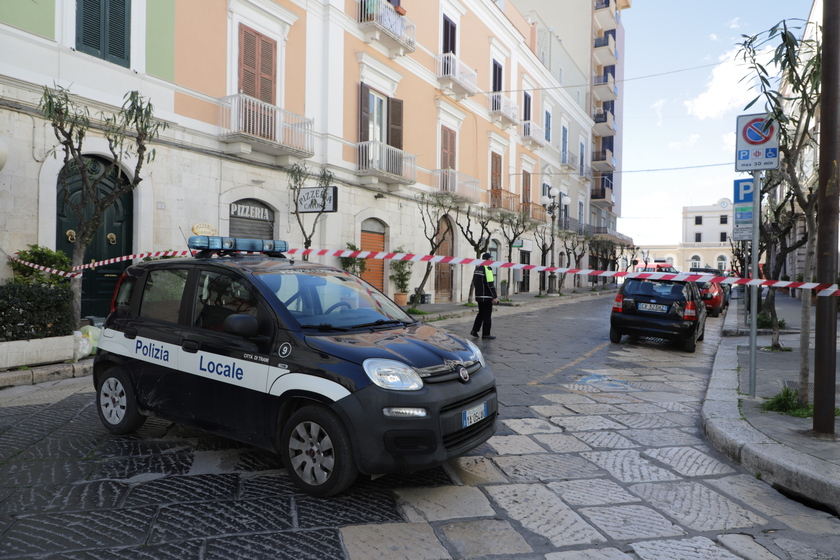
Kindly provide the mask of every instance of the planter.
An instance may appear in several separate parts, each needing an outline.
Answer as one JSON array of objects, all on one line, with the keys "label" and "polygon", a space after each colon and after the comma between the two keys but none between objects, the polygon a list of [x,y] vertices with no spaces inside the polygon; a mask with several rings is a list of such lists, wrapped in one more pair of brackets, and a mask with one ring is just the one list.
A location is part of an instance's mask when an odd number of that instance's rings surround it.
[{"label": "planter", "polygon": [[74,359],[74,339],[72,335],[28,340],[0,342],[0,371],[25,366],[64,362]]},{"label": "planter", "polygon": [[393,296],[394,301],[400,306],[406,306],[407,304],[407,298],[408,294],[406,293],[394,293]]},{"label": "planter", "polygon": [[501,296],[505,298],[508,294],[508,284],[504,282],[502,282],[500,288]]},{"label": "planter", "polygon": [[395,6],[394,9],[396,13],[402,16],[406,15],[406,11],[403,7],[399,6]]}]

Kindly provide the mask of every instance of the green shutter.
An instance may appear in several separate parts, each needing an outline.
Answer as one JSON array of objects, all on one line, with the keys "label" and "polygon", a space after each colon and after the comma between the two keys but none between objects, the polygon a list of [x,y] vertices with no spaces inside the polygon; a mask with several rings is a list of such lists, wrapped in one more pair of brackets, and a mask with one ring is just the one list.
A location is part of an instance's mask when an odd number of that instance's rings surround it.
[{"label": "green shutter", "polygon": [[130,57],[130,0],[77,0],[76,45],[77,50],[125,67],[129,67]]},{"label": "green shutter", "polygon": [[106,51],[105,60],[129,68],[130,56],[130,13],[131,9],[130,0],[106,0],[107,4],[106,17],[107,32],[106,39]]}]

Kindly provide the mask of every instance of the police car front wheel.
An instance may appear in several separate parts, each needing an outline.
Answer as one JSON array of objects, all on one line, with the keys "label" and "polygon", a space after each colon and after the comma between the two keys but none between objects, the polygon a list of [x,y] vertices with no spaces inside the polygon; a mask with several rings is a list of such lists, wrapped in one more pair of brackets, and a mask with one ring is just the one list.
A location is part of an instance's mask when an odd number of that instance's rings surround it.
[{"label": "police car front wheel", "polygon": [[132,432],[140,428],[144,423],[146,418],[139,413],[134,392],[128,378],[124,371],[117,367],[113,367],[106,370],[98,380],[97,389],[98,413],[103,424],[111,433],[119,435]]},{"label": "police car front wheel", "polygon": [[316,405],[310,405],[302,408],[293,413],[286,423],[282,431],[281,442],[285,466],[292,480],[298,488],[312,495],[324,497],[337,494],[348,488],[355,480],[358,474],[349,436],[339,417],[329,409]]}]

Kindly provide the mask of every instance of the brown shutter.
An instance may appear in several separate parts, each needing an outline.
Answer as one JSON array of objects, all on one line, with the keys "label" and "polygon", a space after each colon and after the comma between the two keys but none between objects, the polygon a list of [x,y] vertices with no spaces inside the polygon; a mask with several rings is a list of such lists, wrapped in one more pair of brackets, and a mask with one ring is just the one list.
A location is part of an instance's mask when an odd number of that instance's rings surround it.
[{"label": "brown shutter", "polygon": [[[381,259],[366,259],[366,271],[362,273],[361,278],[368,282],[381,291],[384,291],[384,261]],[[384,252],[385,248],[385,237],[383,233],[362,231],[360,241],[360,250],[367,251]]]},{"label": "brown shutter", "polygon": [[370,140],[369,135],[370,107],[370,87],[364,83],[360,83],[360,95],[359,140],[361,142],[366,142]]},{"label": "brown shutter", "polygon": [[522,202],[526,204],[531,202],[531,188],[530,173],[523,170],[522,175]]},{"label": "brown shutter", "polygon": [[400,150],[403,150],[403,101],[395,98],[389,98],[388,103],[388,119],[387,144]]},{"label": "brown shutter", "polygon": [[454,130],[441,126],[441,169],[455,169],[456,159],[456,133]]},{"label": "brown shutter", "polygon": [[276,84],[276,41],[269,38],[241,24],[240,28],[239,65],[239,90],[246,95],[250,96],[270,104],[275,104]]},{"label": "brown shutter", "polygon": [[501,175],[502,171],[502,156],[496,153],[491,153],[491,189],[497,190],[502,188],[502,179]]}]

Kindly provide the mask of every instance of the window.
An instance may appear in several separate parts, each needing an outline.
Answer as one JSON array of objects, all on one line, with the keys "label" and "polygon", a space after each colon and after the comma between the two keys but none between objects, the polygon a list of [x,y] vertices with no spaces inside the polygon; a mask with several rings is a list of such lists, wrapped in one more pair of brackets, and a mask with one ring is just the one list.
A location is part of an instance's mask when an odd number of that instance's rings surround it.
[{"label": "window", "polygon": [[371,88],[362,82],[360,96],[360,142],[372,141],[385,143],[397,149],[402,149],[403,102],[399,99],[387,97]]},{"label": "window", "polygon": [[230,315],[239,314],[247,314],[257,317],[258,301],[255,295],[249,291],[247,287],[238,280],[229,276],[213,272],[203,271],[200,278],[195,303],[193,326],[218,332],[222,332],[225,319]]},{"label": "window", "polygon": [[580,155],[579,162],[579,174],[582,178],[585,174],[586,159],[585,150],[585,145],[582,141],[579,144],[579,151]]},{"label": "window", "polygon": [[78,0],[76,6],[76,50],[127,68],[130,63],[130,20],[131,4],[130,0]]},{"label": "window", "polygon": [[564,124],[561,129],[561,143],[560,147],[561,151],[562,163],[568,163],[568,127]]},{"label": "window", "polygon": [[449,53],[456,54],[456,38],[457,26],[451,19],[444,15],[443,17],[442,50],[444,54]]},{"label": "window", "polygon": [[491,189],[496,190],[502,189],[502,155],[495,153],[491,153]]},{"label": "window", "polygon": [[698,268],[702,266],[700,257],[698,255],[694,255],[690,258],[690,262],[689,264],[690,268]]},{"label": "window", "polygon": [[181,300],[187,280],[188,271],[184,269],[165,269],[150,271],[144,287],[140,311],[141,316],[177,324],[181,305]]},{"label": "window", "polygon": [[[503,71],[501,63],[494,59],[492,66],[492,77],[491,92],[496,93],[502,91]],[[492,95],[491,98],[492,103],[491,106],[491,110],[498,111],[502,108],[500,96],[498,95]]]},{"label": "window", "polygon": [[717,268],[722,271],[726,271],[729,268],[727,263],[728,263],[727,257],[724,255],[719,255],[716,260],[717,264]]},{"label": "window", "polygon": [[530,173],[526,171],[522,171],[522,203],[528,205],[531,201],[531,196],[530,187],[531,189]]},{"label": "window", "polygon": [[699,243],[702,239],[702,234],[698,232],[699,233],[695,233],[695,242]]},{"label": "window", "polygon": [[702,216],[695,216],[695,225],[702,225]]},{"label": "window", "polygon": [[723,225],[727,224],[728,222],[728,215],[720,215],[720,224]]},{"label": "window", "polygon": [[[239,26],[239,92],[268,105],[275,105],[276,83],[276,51],[277,45],[275,41],[244,25]],[[243,132],[271,140],[276,140],[276,117],[274,112],[260,103],[249,101],[242,104],[242,120]]]},{"label": "window", "polygon": [[525,91],[523,94],[523,121],[531,121],[531,95]]},{"label": "window", "polygon": [[551,112],[546,109],[544,120],[545,134],[545,138],[546,142],[551,143]]},{"label": "window", "polygon": [[456,131],[444,126],[441,126],[441,160],[440,165],[441,169],[456,169]]},{"label": "window", "polygon": [[726,242],[727,240],[727,232],[720,232],[720,242]]}]

